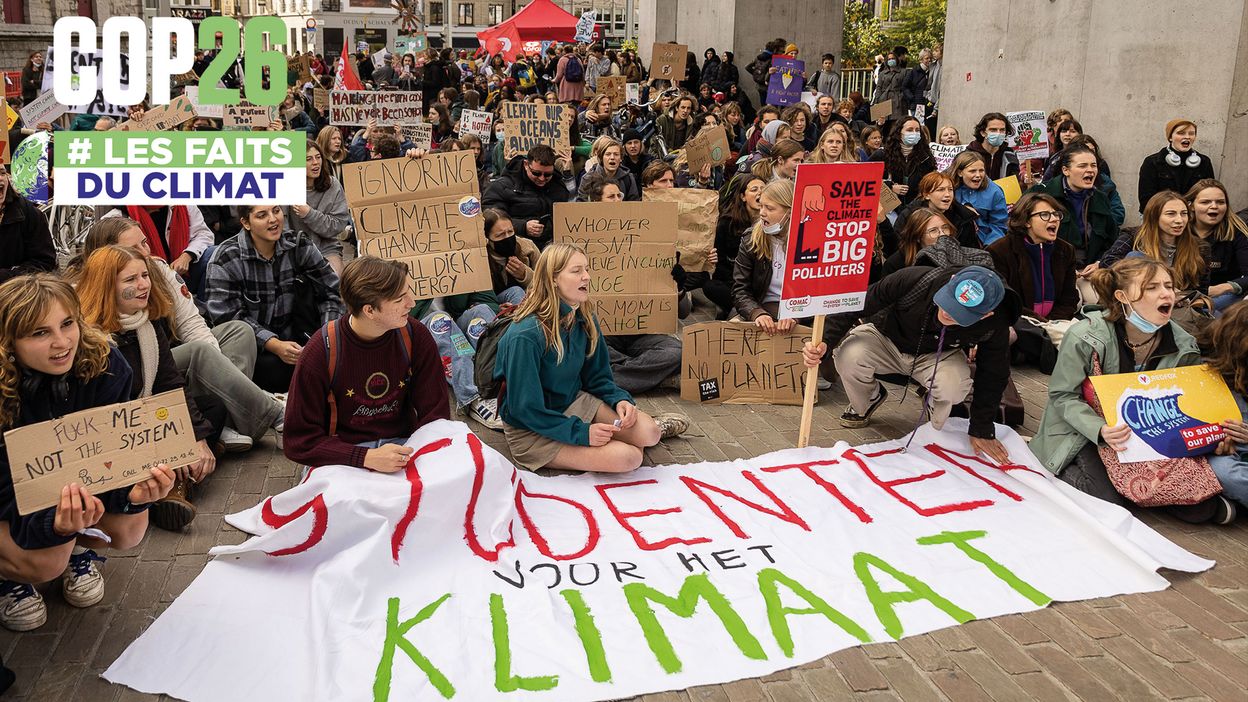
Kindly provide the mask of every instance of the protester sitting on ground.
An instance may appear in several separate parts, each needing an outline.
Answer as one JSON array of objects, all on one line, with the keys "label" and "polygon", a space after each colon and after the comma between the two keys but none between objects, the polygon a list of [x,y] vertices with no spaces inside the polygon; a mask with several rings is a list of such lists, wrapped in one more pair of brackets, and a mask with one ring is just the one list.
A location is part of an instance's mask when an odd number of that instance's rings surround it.
[{"label": "protester sitting on ground", "polygon": [[456,126],[446,106],[439,103],[434,103],[429,106],[425,120],[432,125],[431,149],[436,150],[441,143],[454,138],[454,131]]},{"label": "protester sitting on ground", "polygon": [[395,158],[412,149],[416,148],[414,143],[403,138],[397,129],[392,126],[377,126],[375,119],[370,119],[364,129],[356,133],[348,148],[348,155],[345,162],[354,163],[381,158]]},{"label": "protester sitting on ground", "polygon": [[[1125,220],[1126,210],[1115,183],[1111,177],[1108,164],[1101,155],[1100,147],[1092,136],[1084,134],[1074,137],[1066,148],[1071,149],[1085,147],[1091,149],[1097,156],[1097,165],[1098,173],[1096,183],[1096,188],[1105,194],[1109,202],[1111,216],[1115,228],[1121,228]],[[1051,160],[1053,164],[1045,169],[1044,181],[1060,175],[1061,171],[1061,152],[1057,152]]]},{"label": "protester sitting on ground", "polygon": [[1070,145],[1074,139],[1084,134],[1081,124],[1073,118],[1067,118],[1057,123],[1054,128],[1055,139],[1050,146],[1051,153],[1045,164],[1045,172],[1048,173],[1050,168],[1056,167],[1057,161],[1057,155],[1063,149]]},{"label": "protester sitting on ground", "polygon": [[342,164],[348,160],[348,152],[342,136],[342,132],[338,127],[326,126],[321,128],[316,137],[316,142],[321,151],[323,159],[323,166],[329,170],[334,179],[342,183]]},{"label": "protester sitting on ground", "polygon": [[656,160],[647,166],[642,175],[642,190],[653,187],[666,189],[676,187],[676,172],[672,165],[665,161]]},{"label": "protester sitting on ground", "polygon": [[308,139],[306,151],[306,203],[290,206],[290,227],[296,231],[303,231],[311,238],[336,275],[340,275],[343,265],[343,244],[338,235],[351,223],[350,213],[342,186],[326,166],[323,154],[317,142]]},{"label": "protester sitting on ground", "polygon": [[67,273],[75,280],[80,276],[83,262],[96,250],[111,245],[135,248],[155,264],[158,279],[173,301],[172,327],[177,330],[176,338],[171,339],[172,352],[177,368],[187,377],[187,387],[193,396],[213,395],[224,403],[230,420],[222,430],[220,439],[227,452],[246,452],[271,426],[281,436],[284,405],[251,381],[257,354],[256,334],[246,322],[234,319],[209,328],[185,285],[165,262],[150,256],[146,239],[137,223],[128,218],[116,217],[101,220],[93,225],[84,244],[82,254],[69,264]]},{"label": "protester sitting on ground", "polygon": [[1232,209],[1225,186],[1215,179],[1203,179],[1192,186],[1185,196],[1191,215],[1192,229],[1197,236],[1208,244],[1209,295],[1213,300],[1215,309],[1221,311],[1243,298],[1248,288],[1248,226]]},{"label": "protester sitting on ground", "polygon": [[[848,429],[868,426],[872,415],[889,395],[877,378],[882,374],[904,374],[926,388],[918,421],[930,420],[932,428],[942,430],[954,405],[972,397],[968,433],[973,451],[1001,465],[1011,462],[1007,450],[995,436],[994,420],[1009,378],[1009,331],[1019,315],[1020,300],[993,271],[976,265],[960,268],[911,266],[886,277],[869,288],[863,311],[830,318],[836,334],[860,317],[867,320],[881,313],[879,320],[854,327],[833,354],[837,373],[850,402],[839,422]],[[827,352],[827,344],[807,344],[803,352],[805,364],[813,367]],[[976,349],[976,370],[973,380],[965,351]]]},{"label": "protester sitting on ground", "polygon": [[623,146],[608,134],[595,139],[591,147],[591,156],[586,168],[578,194],[578,200],[586,200],[583,184],[589,176],[599,173],[617,185],[627,201],[640,201],[641,195],[634,175],[623,165]]},{"label": "protester sitting on ground", "polygon": [[644,141],[640,133],[635,129],[630,128],[624,131],[622,140],[623,150],[622,167],[627,169],[635,178],[639,178],[646,168],[654,159],[646,150]]},{"label": "protester sitting on ground", "polygon": [[903,228],[911,212],[921,208],[929,209],[943,216],[953,228],[953,233],[960,245],[969,248],[980,248],[982,244],[977,229],[977,212],[957,201],[955,197],[955,181],[951,176],[941,172],[933,171],[922,177],[918,185],[918,196],[899,211],[894,227]]},{"label": "protester sitting on ground", "polygon": [[553,203],[569,201],[569,192],[562,175],[555,166],[570,167],[566,158],[558,159],[553,149],[545,145],[536,145],[524,156],[516,156],[507,164],[503,173],[492,181],[483,196],[483,207],[500,209],[510,214],[516,234],[528,238],[541,247],[550,242],[552,235]]},{"label": "protester sitting on ground", "polygon": [[689,129],[694,108],[695,100],[691,96],[681,95],[674,100],[671,107],[663,114],[656,119],[655,124],[656,133],[662,137],[665,146],[669,151],[683,148],[690,134]]},{"label": "protester sitting on ground", "polygon": [[809,154],[805,162],[810,163],[853,163],[857,162],[853,147],[846,139],[847,128],[837,122],[822,133],[814,149]]},{"label": "protester sitting on ground", "polygon": [[[151,477],[131,487],[90,491],[75,481],[63,488],[57,505],[22,516],[18,512],[7,452],[0,451],[0,625],[15,631],[28,631],[42,626],[48,618],[43,598],[33,586],[64,575],[61,587],[66,602],[75,608],[95,605],[104,597],[104,579],[97,563],[104,561],[92,549],[128,550],[138,546],[146,533],[150,503],[167,496],[174,483],[174,471],[164,464],[151,469]],[[0,285],[0,298],[6,302],[0,310],[0,430],[8,431],[85,410],[130,400],[132,373],[120,350],[110,347],[108,335],[83,321],[77,298],[69,284],[49,274],[17,276]],[[108,540],[84,532],[88,529],[100,530]]]},{"label": "protester sitting on ground", "polygon": [[[837,103],[835,93],[830,94],[822,94],[817,98],[814,112],[811,116],[810,133],[812,137],[818,138],[829,128],[834,124],[842,124],[848,126],[850,120],[836,111]],[[839,72],[836,72],[837,79],[839,83]],[[815,148],[812,143],[811,150]]]},{"label": "protester sitting on ground", "polygon": [[[589,304],[590,269],[587,255],[578,247],[565,243],[552,244],[541,254],[526,298],[514,314],[514,321],[499,340],[494,376],[505,382],[501,405],[508,447],[516,464],[528,469],[553,468],[605,472],[629,472],[641,465],[644,448],[658,444],[666,428],[636,407],[631,396],[614,382],[608,352]],[[688,427],[687,420],[663,419],[676,434]]]},{"label": "protester sitting on ground", "polygon": [[1063,121],[1068,119],[1073,120],[1074,118],[1073,114],[1066,108],[1057,108],[1049,113],[1046,118],[1046,130],[1048,139],[1048,143],[1052,144],[1056,142],[1057,138],[1055,130],[1058,124]]},{"label": "protester sitting on ground", "polygon": [[885,163],[883,182],[891,188],[904,204],[908,204],[919,195],[919,184],[924,176],[936,170],[935,160],[931,152],[925,130],[920,121],[912,117],[906,117],[890,132],[883,148],[873,153],[869,161]]},{"label": "protester sitting on ground", "polygon": [[1210,457],[1210,464],[1223,489],[1223,496],[1241,507],[1248,508],[1248,409],[1248,304],[1240,301],[1226,309],[1225,314],[1210,327],[1209,334],[1213,351],[1206,360],[1212,369],[1222,375],[1236,401],[1239,411],[1238,416],[1227,417],[1221,424],[1227,435],[1216,451],[1216,455]]},{"label": "protester sitting on ground", "polygon": [[36,206],[12,188],[7,164],[0,163],[0,283],[17,276],[42,271],[54,271],[57,265],[55,249],[46,217]]},{"label": "protester sitting on ground", "polygon": [[964,151],[955,157],[947,172],[957,187],[954,194],[957,202],[974,212],[976,229],[980,243],[986,247],[1003,237],[1009,210],[1003,190],[999,185],[988,179],[982,155],[976,152]]},{"label": "protester sitting on ground", "polygon": [[[1048,400],[1036,435],[1028,447],[1041,463],[1061,480],[1094,497],[1116,504],[1128,503],[1111,482],[1098,448],[1104,446],[1120,452],[1124,450],[1132,429],[1125,423],[1109,426],[1103,416],[1090,405],[1084,389],[1087,378],[1097,374],[1135,373],[1200,364],[1200,353],[1194,338],[1171,320],[1176,298],[1170,274],[1165,264],[1145,257],[1134,257],[1095,271],[1089,277],[1100,299],[1100,308],[1085,308],[1083,316],[1065,334],[1049,384]],[[1168,508],[1177,518],[1192,522],[1214,521],[1227,523],[1234,507],[1220,495],[1195,505]]]},{"label": "protester sitting on ground", "polygon": [[111,209],[103,217],[126,216],[138,222],[147,238],[152,255],[165,261],[181,276],[187,277],[193,264],[199,262],[204,254],[216,242],[213,233],[205,223],[199,208],[193,205],[130,205]]},{"label": "protester sitting on ground", "polygon": [[600,94],[591,99],[586,109],[578,115],[578,123],[582,137],[589,139],[596,139],[610,133],[612,126],[612,108],[610,96],[605,94]]},{"label": "protester sitting on ground", "polygon": [[813,150],[819,135],[811,128],[808,109],[804,102],[787,107],[781,114],[781,120],[789,124],[791,129],[788,138],[800,142],[805,150]]},{"label": "protester sitting on ground", "polygon": [[887,276],[917,263],[920,251],[934,244],[942,237],[954,237],[956,230],[945,214],[923,206],[911,211],[898,232],[895,251],[885,261],[880,272],[881,276]]},{"label": "protester sitting on ground", "polygon": [[755,162],[751,167],[750,172],[754,175],[767,182],[775,180],[787,180],[791,182],[795,179],[797,166],[804,162],[806,155],[805,147],[800,142],[786,138],[781,140],[772,147],[768,156]]},{"label": "protester sitting on ground", "polygon": [[207,319],[214,325],[237,319],[247,322],[255,332],[258,348],[254,377],[261,388],[285,394],[303,345],[318,328],[341,314],[341,301],[338,294],[338,278],[312,241],[303,233],[285,232],[283,207],[276,205],[242,205],[237,208],[243,231],[217,248],[207,271],[206,289],[214,291],[207,301]]},{"label": "protester sitting on ground", "polygon": [[348,316],[329,322],[316,333],[300,355],[287,405],[287,428],[283,451],[290,460],[307,466],[346,465],[387,473],[402,471],[414,450],[403,445],[414,431],[433,421],[451,418],[442,361],[430,333],[407,314],[414,303],[408,284],[408,264],[364,255],[346,264],[340,291]]},{"label": "protester sitting on ground", "polygon": [[1063,219],[1058,237],[1074,246],[1076,253],[1076,264],[1080,269],[1081,277],[1095,269],[1091,267],[1108,249],[1117,237],[1107,196],[1096,188],[1098,170],[1096,153],[1085,147],[1074,147],[1063,150],[1061,160],[1061,175],[1031,188],[1029,192],[1046,193],[1058,200],[1069,215]]},{"label": "protester sitting on ground", "polygon": [[540,252],[535,244],[529,239],[516,236],[511,220],[504,211],[487,207],[482,214],[487,243],[493,289],[500,303],[518,304],[524,298],[525,290],[532,279],[533,270]]},{"label": "protester sitting on ground", "polygon": [[[77,288],[84,321],[112,334],[114,342],[132,369],[130,397],[143,398],[174,390],[183,391],[187,383],[173,358],[170,341],[178,331],[170,325],[174,317],[173,293],[166,289],[154,262],[135,249],[113,245],[96,250],[85,261]],[[168,495],[153,505],[151,522],[162,529],[178,531],[188,525],[195,517],[195,509],[189,498],[190,486],[207,478],[217,466],[213,449],[225,421],[226,411],[221,399],[210,394],[195,396],[184,394],[198,448],[199,459],[189,466],[177,469],[177,479]]]},{"label": "protester sitting on ground", "polygon": [[857,154],[859,162],[865,162],[875,153],[883,147],[883,133],[877,126],[869,125],[862,129],[859,133]]},{"label": "protester sitting on ground", "polygon": [[1152,196],[1163,189],[1186,194],[1198,180],[1215,178],[1210,156],[1195,151],[1194,147],[1197,137],[1197,125],[1190,120],[1179,118],[1166,123],[1165,134],[1168,144],[1159,151],[1146,157],[1140,166],[1138,185],[1138,201],[1141,214]]},{"label": "protester sitting on ground", "polygon": [[[764,132],[771,123],[780,120],[780,109],[771,105],[764,105],[759,109],[752,127],[747,131],[745,145],[741,151],[746,154],[754,152],[760,141],[765,141]],[[777,133],[773,131],[771,144],[778,138]]]},{"label": "protester sitting on ground", "polygon": [[939,129],[936,140],[938,144],[949,146],[956,146],[961,144],[960,135],[956,127],[949,125],[945,125]]},{"label": "protester sitting on ground", "polygon": [[999,180],[1007,177],[1020,175],[1020,167],[1019,160],[1011,147],[1006,143],[1013,130],[1004,114],[997,112],[991,112],[982,116],[973,131],[974,138],[968,145],[968,150],[982,154],[987,167],[989,180]]},{"label": "protester sitting on ground", "polygon": [[759,209],[759,198],[767,182],[749,173],[737,173],[720,192],[718,208],[719,212],[714,239],[717,262],[710,279],[703,285],[703,292],[718,308],[717,319],[726,320],[733,312],[733,272],[743,239],[758,219]]}]

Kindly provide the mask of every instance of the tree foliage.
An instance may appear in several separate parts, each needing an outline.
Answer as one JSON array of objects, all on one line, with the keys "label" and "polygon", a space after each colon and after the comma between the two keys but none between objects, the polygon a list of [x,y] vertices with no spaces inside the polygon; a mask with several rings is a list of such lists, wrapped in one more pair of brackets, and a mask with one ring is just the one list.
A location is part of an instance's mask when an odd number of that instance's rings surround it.
[{"label": "tree foliage", "polygon": [[906,46],[910,51],[912,62],[917,61],[918,49],[929,48],[943,41],[945,31],[947,11],[947,0],[913,0],[905,3],[898,9],[894,18],[896,24],[886,32],[888,44]]},{"label": "tree foliage", "polygon": [[871,8],[859,0],[848,0],[845,4],[842,57],[842,67],[872,67],[875,54],[880,53],[884,46],[885,39],[879,20],[874,14]]}]

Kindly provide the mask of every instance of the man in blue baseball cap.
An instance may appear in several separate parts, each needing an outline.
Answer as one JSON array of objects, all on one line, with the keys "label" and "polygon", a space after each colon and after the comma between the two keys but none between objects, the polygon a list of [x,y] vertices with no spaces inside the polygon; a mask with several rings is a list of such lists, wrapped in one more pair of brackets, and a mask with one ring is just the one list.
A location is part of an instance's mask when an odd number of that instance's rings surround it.
[{"label": "man in blue baseball cap", "polygon": [[[1011,328],[1021,312],[1021,298],[993,271],[982,266],[944,267],[917,265],[892,273],[869,288],[864,310],[828,320],[835,326],[847,327],[859,319],[868,320],[851,330],[834,352],[835,367],[851,404],[840,417],[843,427],[864,428],[888,394],[877,376],[904,374],[926,387],[923,414],[938,431],[944,426],[953,406],[972,396],[968,435],[975,451],[1003,464],[1009,461],[1008,453],[995,436],[994,419],[1009,377]],[[818,362],[826,352],[826,344],[809,344],[804,352],[807,365]],[[977,369],[973,381],[965,352],[977,347]]]}]

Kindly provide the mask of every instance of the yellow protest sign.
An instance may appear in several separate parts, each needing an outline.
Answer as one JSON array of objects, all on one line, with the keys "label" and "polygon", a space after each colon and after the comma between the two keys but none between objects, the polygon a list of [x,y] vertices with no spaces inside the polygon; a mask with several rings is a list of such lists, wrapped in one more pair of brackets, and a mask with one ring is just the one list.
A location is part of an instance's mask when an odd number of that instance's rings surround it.
[{"label": "yellow protest sign", "polygon": [[1002,188],[1006,199],[1007,205],[1014,205],[1021,197],[1021,186],[1017,176],[1008,176],[1008,177],[992,181]]}]

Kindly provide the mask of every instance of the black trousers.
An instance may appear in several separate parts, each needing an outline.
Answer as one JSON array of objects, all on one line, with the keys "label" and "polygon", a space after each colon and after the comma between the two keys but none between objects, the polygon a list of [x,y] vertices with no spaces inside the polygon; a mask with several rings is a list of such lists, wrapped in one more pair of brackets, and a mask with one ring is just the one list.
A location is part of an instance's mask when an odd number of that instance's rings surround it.
[{"label": "black trousers", "polygon": [[270,392],[281,393],[288,393],[295,366],[286,363],[270,352],[262,349],[258,354],[253,379],[259,387]]}]

